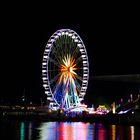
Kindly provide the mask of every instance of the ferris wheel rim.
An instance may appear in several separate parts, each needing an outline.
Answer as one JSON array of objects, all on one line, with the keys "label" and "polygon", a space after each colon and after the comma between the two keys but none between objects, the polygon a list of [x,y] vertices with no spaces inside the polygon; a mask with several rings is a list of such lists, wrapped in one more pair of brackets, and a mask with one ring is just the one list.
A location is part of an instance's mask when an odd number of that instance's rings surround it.
[{"label": "ferris wheel rim", "polygon": [[48,97],[47,97],[50,101],[54,102],[59,105],[53,96],[52,90],[50,86],[49,80],[48,76],[49,78],[48,71],[48,65],[50,57],[51,49],[52,51],[53,44],[60,36],[65,35],[66,35],[72,38],[76,43],[77,41],[77,46],[81,53],[81,55],[83,63],[83,79],[81,87],[81,90],[79,96],[82,101],[84,97],[85,96],[87,87],[88,85],[89,73],[89,69],[88,58],[85,46],[82,40],[78,34],[74,31],[70,29],[60,29],[53,33],[53,34],[49,39],[45,48],[44,54],[43,56],[42,69],[42,73],[43,85],[45,89],[45,95],[46,93]]}]

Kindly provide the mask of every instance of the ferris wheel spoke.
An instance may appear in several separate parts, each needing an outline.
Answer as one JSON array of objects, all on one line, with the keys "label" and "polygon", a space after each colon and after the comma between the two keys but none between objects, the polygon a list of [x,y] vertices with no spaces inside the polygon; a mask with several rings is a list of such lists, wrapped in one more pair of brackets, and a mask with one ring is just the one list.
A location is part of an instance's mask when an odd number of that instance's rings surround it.
[{"label": "ferris wheel spoke", "polygon": [[62,73],[58,73],[55,77],[50,80],[50,84],[51,84],[56,81],[57,81],[59,77],[61,74]]},{"label": "ferris wheel spoke", "polygon": [[61,58],[62,60],[61,55],[59,55],[57,54],[59,53],[54,51],[52,55],[54,56],[54,61],[55,59],[56,63],[58,63],[59,66],[61,63]]},{"label": "ferris wheel spoke", "polygon": [[77,95],[77,90],[76,79],[72,79],[71,89],[72,89],[74,94]]},{"label": "ferris wheel spoke", "polygon": [[83,70],[83,67],[77,69],[82,70]]},{"label": "ferris wheel spoke", "polygon": [[60,86],[61,85],[56,84],[52,90],[53,92],[54,97],[56,95],[58,90]]},{"label": "ferris wheel spoke", "polygon": [[60,64],[56,61],[54,59],[50,58],[50,62],[51,62],[57,66],[60,67]]},{"label": "ferris wheel spoke", "polygon": [[77,74],[75,77],[81,81],[83,81],[83,78]]},{"label": "ferris wheel spoke", "polygon": [[[63,44],[61,40],[62,36],[61,39],[60,37],[55,45],[56,45],[56,50],[57,56],[59,53],[60,56],[64,56],[64,48],[62,48],[63,46]],[[60,58],[60,60],[61,60],[61,59]]]},{"label": "ferris wheel spoke", "polygon": [[77,45],[75,49],[72,53],[72,57],[73,55],[76,59],[77,55],[78,53],[79,55],[79,49]]},{"label": "ferris wheel spoke", "polygon": [[61,70],[58,69],[52,69],[54,70],[50,69],[47,71],[52,72],[57,72]]},{"label": "ferris wheel spoke", "polygon": [[60,64],[61,64],[62,57],[63,55],[62,54],[62,50],[59,49],[61,49],[60,45],[59,45],[55,43],[54,42],[54,46],[52,50],[53,54],[52,54],[57,62]]},{"label": "ferris wheel spoke", "polygon": [[81,90],[81,87],[78,81],[76,80],[78,79],[75,79],[75,83],[79,94]]},{"label": "ferris wheel spoke", "polygon": [[71,56],[75,56],[72,54],[75,52],[76,48],[75,42],[72,40],[71,41],[71,45],[69,45],[69,54],[71,54]]},{"label": "ferris wheel spoke", "polygon": [[74,63],[79,64],[77,63],[82,62],[82,57],[80,55],[76,60],[76,62]]}]

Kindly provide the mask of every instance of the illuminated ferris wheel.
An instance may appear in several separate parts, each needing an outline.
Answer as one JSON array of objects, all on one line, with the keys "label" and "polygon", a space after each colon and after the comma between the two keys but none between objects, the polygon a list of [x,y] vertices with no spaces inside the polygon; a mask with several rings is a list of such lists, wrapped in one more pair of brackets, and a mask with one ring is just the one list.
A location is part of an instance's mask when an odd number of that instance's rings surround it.
[{"label": "illuminated ferris wheel", "polygon": [[42,73],[43,85],[45,89],[45,94],[47,94],[47,99],[49,102],[49,106],[52,110],[53,108],[57,109],[61,109],[65,110],[73,108],[80,106],[81,102],[86,94],[86,90],[88,85],[89,69],[88,58],[86,50],[82,40],[78,34],[74,31],[69,29],[62,29],[57,31],[56,31],[49,39],[44,52],[42,66]]}]

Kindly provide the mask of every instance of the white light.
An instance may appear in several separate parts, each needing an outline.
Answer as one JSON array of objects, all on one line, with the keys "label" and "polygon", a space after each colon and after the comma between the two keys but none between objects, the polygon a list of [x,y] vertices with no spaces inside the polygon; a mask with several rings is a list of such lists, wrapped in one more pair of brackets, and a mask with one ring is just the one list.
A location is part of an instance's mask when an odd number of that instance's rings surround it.
[{"label": "white light", "polygon": [[47,80],[47,78],[45,77],[42,78],[43,80]]},{"label": "white light", "polygon": [[83,83],[87,83],[87,80],[83,80]]},{"label": "white light", "polygon": [[83,50],[85,49],[80,49],[81,52],[85,51]]},{"label": "white light", "polygon": [[48,85],[47,84],[43,84],[43,87],[47,87]]},{"label": "white light", "polygon": [[85,70],[89,69],[87,67],[83,67],[84,71]]},{"label": "white light", "polygon": [[66,32],[62,32],[62,35],[66,34],[64,33]]},{"label": "white light", "polygon": [[79,97],[79,100],[82,101],[83,99],[83,97]]},{"label": "white light", "polygon": [[52,39],[51,38],[51,42],[54,42],[56,40]]},{"label": "white light", "polygon": [[53,103],[51,101],[50,105],[53,106]]},{"label": "white light", "polygon": [[45,91],[45,94],[50,95],[52,94],[48,91]]},{"label": "white light", "polygon": [[87,61],[83,61],[83,63],[87,63]]},{"label": "white light", "polygon": [[46,76],[46,73],[42,72],[42,75],[45,76]]},{"label": "white light", "polygon": [[83,74],[83,76],[88,76],[88,74]]},{"label": "white light", "polygon": [[48,63],[44,62],[43,61],[42,65],[46,65]]},{"label": "white light", "polygon": [[87,87],[83,87],[83,89],[87,89]]},{"label": "white light", "polygon": [[55,36],[56,40],[59,36],[57,35]]},{"label": "white light", "polygon": [[82,44],[77,44],[77,45],[80,49],[82,46]]},{"label": "white light", "polygon": [[88,84],[84,83],[83,82],[83,86],[86,86]]},{"label": "white light", "polygon": [[72,72],[73,71],[72,67],[68,68],[71,70],[68,71]]},{"label": "white light", "polygon": [[78,39],[73,40],[76,42],[78,42]]},{"label": "white light", "polygon": [[47,97],[47,99],[52,101],[53,100],[52,97]]},{"label": "white light", "polygon": [[58,35],[61,36],[61,33],[59,31]]},{"label": "white light", "polygon": [[48,47],[52,46],[50,45],[52,44],[47,44]]},{"label": "white light", "polygon": [[81,55],[82,58],[85,58],[87,56],[85,55]]},{"label": "white light", "polygon": [[68,35],[68,32],[66,32],[66,35]]},{"label": "white light", "polygon": [[72,38],[73,39],[77,38],[73,35]]},{"label": "white light", "polygon": [[85,92],[82,92],[79,94],[84,95],[85,95]]},{"label": "white light", "polygon": [[121,111],[117,114],[123,114],[125,112]]},{"label": "white light", "polygon": [[49,57],[46,55],[44,55],[44,58],[47,59]]},{"label": "white light", "polygon": [[72,36],[72,33],[69,33],[68,36]]},{"label": "white light", "polygon": [[49,52],[50,50],[49,49],[45,49],[45,52]]},{"label": "white light", "polygon": [[42,70],[43,73],[47,72],[47,70]]}]

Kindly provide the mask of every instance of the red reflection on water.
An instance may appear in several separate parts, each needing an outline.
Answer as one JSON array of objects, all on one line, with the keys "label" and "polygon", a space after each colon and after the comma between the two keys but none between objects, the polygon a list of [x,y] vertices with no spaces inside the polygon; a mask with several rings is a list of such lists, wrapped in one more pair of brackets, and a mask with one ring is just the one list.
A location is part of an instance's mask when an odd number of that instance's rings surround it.
[{"label": "red reflection on water", "polygon": [[86,140],[87,136],[87,124],[81,122],[77,123],[78,122],[74,123],[60,123],[59,128],[58,126],[58,131],[59,135],[58,140]]},{"label": "red reflection on water", "polygon": [[107,135],[106,134],[106,130],[104,126],[102,125],[104,124],[98,124],[96,125],[97,133],[97,139],[100,140],[106,140]]},{"label": "red reflection on water", "polygon": [[73,131],[71,125],[68,124],[70,123],[60,123],[59,128],[58,126],[59,135],[58,140],[71,140],[71,138],[73,135]]}]

